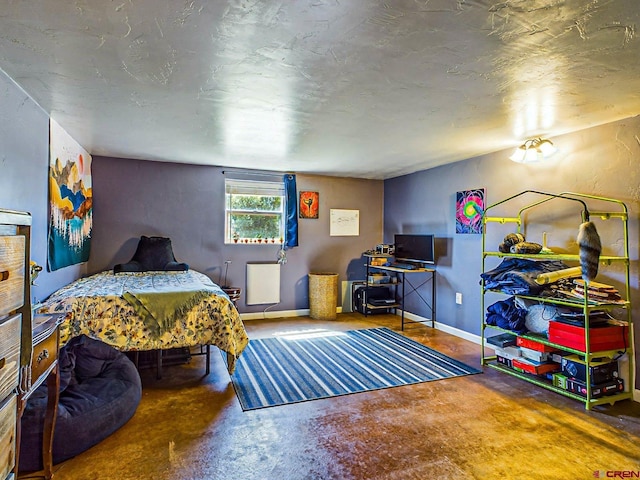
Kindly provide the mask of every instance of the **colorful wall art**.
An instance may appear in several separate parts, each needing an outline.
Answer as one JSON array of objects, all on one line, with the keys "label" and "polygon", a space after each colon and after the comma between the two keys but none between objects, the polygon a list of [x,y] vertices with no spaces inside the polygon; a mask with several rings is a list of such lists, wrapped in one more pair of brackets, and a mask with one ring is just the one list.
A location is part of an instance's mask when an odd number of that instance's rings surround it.
[{"label": "colorful wall art", "polygon": [[456,233],[467,234],[482,234],[482,217],[485,206],[485,191],[483,187],[479,189],[467,190],[456,193]]},{"label": "colorful wall art", "polygon": [[299,218],[304,218],[317,219],[319,215],[319,193],[310,191],[300,191]]},{"label": "colorful wall art", "polygon": [[54,121],[50,119],[50,150],[49,183],[50,218],[48,240],[48,266],[50,271],[87,261],[89,257],[92,225],[92,205],[91,156]]}]

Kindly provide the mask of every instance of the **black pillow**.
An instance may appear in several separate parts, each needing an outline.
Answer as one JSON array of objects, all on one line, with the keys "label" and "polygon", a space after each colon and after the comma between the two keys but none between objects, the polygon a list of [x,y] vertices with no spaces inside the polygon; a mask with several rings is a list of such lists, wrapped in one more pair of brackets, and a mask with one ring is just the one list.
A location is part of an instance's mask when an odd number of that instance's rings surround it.
[{"label": "black pillow", "polygon": [[190,267],[185,263],[181,263],[177,262],[173,253],[172,246],[170,238],[155,236],[149,237],[145,236],[141,236],[135,253],[131,260],[127,263],[114,266],[114,273],[127,272],[162,271],[186,271]]}]

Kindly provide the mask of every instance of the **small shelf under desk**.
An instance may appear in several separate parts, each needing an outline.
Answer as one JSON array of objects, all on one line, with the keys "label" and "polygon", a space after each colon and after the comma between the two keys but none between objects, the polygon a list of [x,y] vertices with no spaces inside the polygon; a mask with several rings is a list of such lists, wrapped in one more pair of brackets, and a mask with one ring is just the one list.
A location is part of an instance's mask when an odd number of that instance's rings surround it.
[{"label": "small shelf under desk", "polygon": [[[417,267],[412,269],[402,268],[390,265],[372,265],[371,260],[375,258],[391,258],[391,256],[385,255],[373,255],[365,254],[366,261],[366,276],[367,274],[366,286],[380,286],[394,288],[395,303],[384,305],[372,305],[368,303],[366,307],[372,310],[388,308],[400,309],[401,315],[401,329],[404,330],[405,318],[405,299],[407,295],[416,292],[420,298],[431,311],[431,317],[430,321],[432,329],[435,325],[436,311],[436,268]],[[394,273],[397,281],[393,282],[377,283],[369,281],[372,270]],[[420,274],[428,274],[428,278],[416,286],[409,284],[411,289],[408,293],[406,290],[407,280],[405,275],[417,275]],[[417,291],[430,280],[431,284],[431,296],[430,303]],[[417,323],[424,323],[419,320]]]}]

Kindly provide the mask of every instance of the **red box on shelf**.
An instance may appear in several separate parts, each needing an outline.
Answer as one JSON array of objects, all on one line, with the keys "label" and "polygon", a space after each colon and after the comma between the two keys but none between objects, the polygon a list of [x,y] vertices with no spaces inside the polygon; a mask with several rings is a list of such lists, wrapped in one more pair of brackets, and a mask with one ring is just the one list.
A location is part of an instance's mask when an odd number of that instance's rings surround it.
[{"label": "red box on shelf", "polygon": [[539,342],[518,336],[516,340],[517,346],[528,348],[540,352],[551,352],[557,350],[557,348],[545,345]]},{"label": "red box on shelf", "polygon": [[561,370],[561,366],[558,364],[553,362],[545,363],[541,363],[529,360],[519,358],[512,360],[512,368],[518,368],[528,373],[540,375]]},{"label": "red box on shelf", "polygon": [[[590,351],[594,352],[620,349],[624,349],[628,338],[628,328],[625,326],[610,325],[602,327],[591,327],[589,331]],[[586,351],[585,334],[584,327],[576,326],[550,320],[548,337],[551,342],[577,350],[584,352]]]}]

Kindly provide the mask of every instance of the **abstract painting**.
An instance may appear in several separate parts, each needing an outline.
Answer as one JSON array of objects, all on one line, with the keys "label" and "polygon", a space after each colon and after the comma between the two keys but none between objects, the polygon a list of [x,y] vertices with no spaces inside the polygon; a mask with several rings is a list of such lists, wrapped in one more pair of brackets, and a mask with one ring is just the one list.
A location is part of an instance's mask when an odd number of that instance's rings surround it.
[{"label": "abstract painting", "polygon": [[319,215],[319,192],[304,191],[300,191],[299,217],[302,218],[317,219]]},{"label": "abstract painting", "polygon": [[483,187],[479,189],[468,190],[457,192],[456,197],[456,233],[467,234],[481,234],[483,230],[482,217],[485,206],[485,191]]},{"label": "abstract painting", "polygon": [[48,241],[48,266],[50,271],[87,261],[89,257],[92,226],[92,203],[91,156],[64,130],[54,121],[50,119],[50,153],[49,176],[49,193],[50,211]]}]

